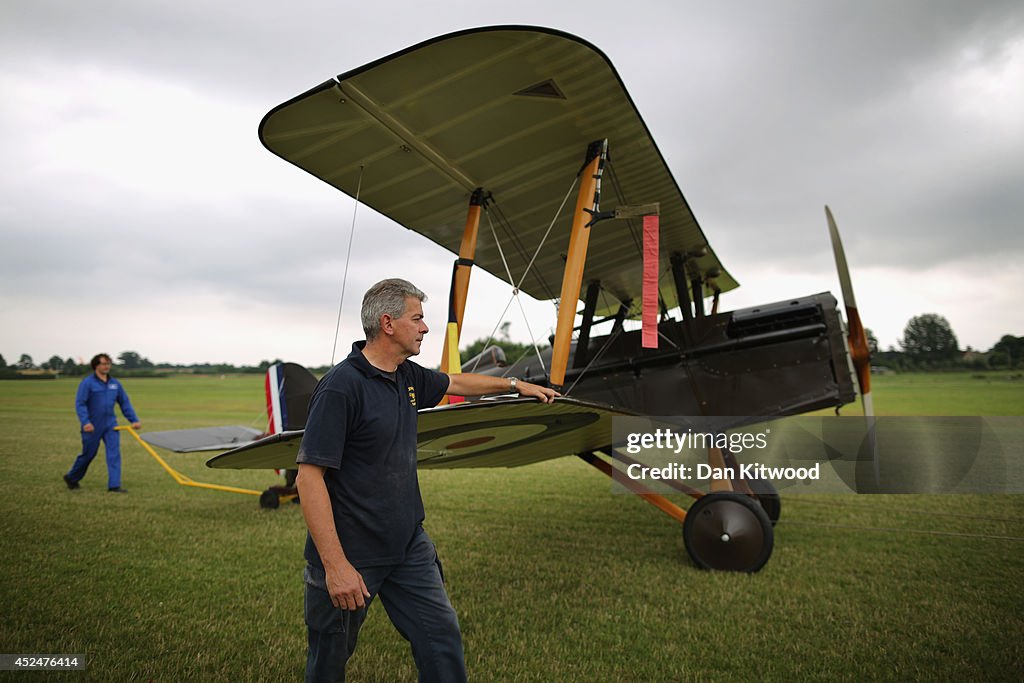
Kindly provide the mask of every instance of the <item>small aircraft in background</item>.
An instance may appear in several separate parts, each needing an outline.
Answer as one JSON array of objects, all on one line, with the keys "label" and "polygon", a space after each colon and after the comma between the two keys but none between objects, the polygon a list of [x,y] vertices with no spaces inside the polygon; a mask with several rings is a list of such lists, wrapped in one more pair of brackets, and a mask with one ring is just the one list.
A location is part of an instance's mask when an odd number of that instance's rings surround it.
[{"label": "small aircraft in background", "polygon": [[[432,39],[320,83],[269,111],[259,126],[260,139],[271,152],[455,254],[442,372],[459,372],[458,346],[472,268],[480,267],[536,299],[560,301],[551,348],[506,365],[491,351],[487,363],[465,363],[466,370],[512,376],[557,388],[565,396],[549,406],[511,397],[454,403],[419,411],[418,465],[425,468],[514,467],[574,454],[610,476],[629,463],[613,440],[612,419],[618,416],[654,415],[778,417],[844,405],[855,399],[855,377],[870,415],[867,342],[856,311],[837,232],[828,213],[849,318],[849,340],[834,297],[827,291],[727,313],[719,310],[720,294],[739,286],[715,254],[611,62],[596,47],[570,34],[537,27],[501,26],[462,31]],[[630,483],[630,488],[683,524],[685,548],[699,567],[757,572],[769,559],[781,503],[769,481],[734,479],[713,482],[709,493],[677,483],[677,488],[696,499],[687,512],[667,498]],[[293,467],[302,430],[284,430],[214,457],[207,464],[215,468]],[[736,461],[731,451],[711,448],[708,462],[725,466]],[[628,331],[624,322],[638,317],[642,328]]]}]

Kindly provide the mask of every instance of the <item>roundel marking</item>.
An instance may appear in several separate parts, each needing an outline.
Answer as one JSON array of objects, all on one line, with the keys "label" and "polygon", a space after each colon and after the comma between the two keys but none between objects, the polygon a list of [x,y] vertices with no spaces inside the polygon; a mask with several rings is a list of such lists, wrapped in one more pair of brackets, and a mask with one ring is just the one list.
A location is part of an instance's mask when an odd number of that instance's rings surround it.
[{"label": "roundel marking", "polygon": [[484,421],[474,424],[472,429],[467,429],[468,425],[453,425],[419,433],[418,461],[433,463],[450,462],[516,448],[527,442],[533,442],[554,437],[576,429],[584,428],[600,419],[597,413],[569,413],[571,414],[539,415]]}]

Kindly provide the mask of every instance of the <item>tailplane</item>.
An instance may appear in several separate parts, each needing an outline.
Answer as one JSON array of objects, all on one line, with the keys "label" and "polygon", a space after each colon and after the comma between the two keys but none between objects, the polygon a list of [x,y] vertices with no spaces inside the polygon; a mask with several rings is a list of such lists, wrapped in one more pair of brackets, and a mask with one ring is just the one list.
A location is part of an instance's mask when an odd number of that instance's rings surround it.
[{"label": "tailplane", "polygon": [[268,419],[267,434],[277,434],[282,432],[304,429],[308,416],[308,408],[310,399],[317,383],[317,379],[307,368],[295,363],[275,363],[268,368],[265,381],[266,402]]}]

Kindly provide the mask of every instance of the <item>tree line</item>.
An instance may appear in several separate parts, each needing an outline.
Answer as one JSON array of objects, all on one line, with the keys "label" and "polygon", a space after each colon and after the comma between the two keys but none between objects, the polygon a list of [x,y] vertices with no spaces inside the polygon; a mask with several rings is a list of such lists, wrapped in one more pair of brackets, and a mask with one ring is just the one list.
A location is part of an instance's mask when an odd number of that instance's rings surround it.
[{"label": "tree line", "polygon": [[[967,369],[971,370],[1002,369],[1018,370],[1024,368],[1024,336],[1005,335],[985,352],[968,347],[962,351],[949,321],[941,315],[929,313],[910,318],[898,343],[899,349],[894,346],[882,351],[871,329],[866,330],[873,365],[904,371]],[[210,363],[182,364],[154,363],[135,351],[124,351],[116,356],[116,372],[122,376],[156,376],[173,373],[216,374],[241,373],[263,374],[272,364],[282,362],[265,360],[254,366],[238,366],[228,363]],[[55,355],[37,366],[29,354],[21,354],[17,362],[10,366],[0,354],[0,378],[27,377],[82,376],[92,371],[88,363],[79,363],[72,357],[63,358]],[[493,339],[479,338],[461,350],[461,359],[466,360],[481,352],[486,345],[494,345],[503,349],[510,364],[532,350],[532,346],[511,341],[508,331],[510,323],[504,322]],[[330,369],[328,365],[309,369],[318,376]]]},{"label": "tree line", "polygon": [[[910,318],[898,343],[899,349],[892,345],[886,350],[880,350],[877,339],[870,329],[866,330],[873,365],[901,371],[1019,369],[1024,368],[1024,338],[1006,334],[990,349],[983,352],[968,347],[962,351],[953,329],[946,318],[937,314],[929,313]],[[502,348],[510,365],[533,350],[533,346],[510,341],[509,322],[504,322],[493,339],[479,338],[460,351],[464,362],[491,345]]]},{"label": "tree line", "polygon": [[997,369],[1021,369],[1024,365],[1024,338],[1006,334],[986,352],[970,348],[961,349],[956,335],[947,319],[941,315],[930,313],[912,317],[904,329],[903,335],[898,341],[899,349],[893,346],[884,351],[879,349],[877,340],[870,330],[866,330],[873,365],[908,371],[919,370],[944,370],[963,369],[974,370]]},{"label": "tree line", "polygon": [[[185,364],[155,363],[135,351],[124,351],[116,356],[114,371],[120,376],[134,376],[139,377],[186,373],[197,374],[262,374],[273,364],[283,362],[279,359],[262,361],[255,366],[245,365],[238,366],[228,363],[203,363]],[[64,358],[54,355],[48,360],[37,365],[29,354],[21,354],[19,360],[10,366],[0,354],[0,378],[23,378],[36,377],[47,378],[57,376],[83,376],[93,371],[88,362],[80,363],[71,357]],[[330,366],[310,368],[315,374],[325,373]]]}]

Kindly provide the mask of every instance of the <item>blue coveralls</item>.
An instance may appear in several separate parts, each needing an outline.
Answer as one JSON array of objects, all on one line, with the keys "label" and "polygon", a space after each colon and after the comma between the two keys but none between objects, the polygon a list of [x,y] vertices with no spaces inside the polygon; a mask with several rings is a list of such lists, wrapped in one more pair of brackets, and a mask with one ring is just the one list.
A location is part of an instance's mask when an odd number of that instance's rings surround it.
[{"label": "blue coveralls", "polygon": [[115,403],[120,405],[122,413],[132,424],[139,420],[121,383],[110,376],[105,383],[94,372],[81,381],[77,392],[75,407],[81,426],[91,422],[95,430],[91,432],[82,431],[82,452],[77,457],[67,475],[69,482],[77,482],[84,477],[90,464],[97,454],[101,439],[105,445],[105,453],[108,472],[108,488],[119,488],[121,483],[120,433],[114,430],[117,424],[114,408]]}]

